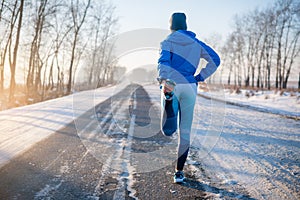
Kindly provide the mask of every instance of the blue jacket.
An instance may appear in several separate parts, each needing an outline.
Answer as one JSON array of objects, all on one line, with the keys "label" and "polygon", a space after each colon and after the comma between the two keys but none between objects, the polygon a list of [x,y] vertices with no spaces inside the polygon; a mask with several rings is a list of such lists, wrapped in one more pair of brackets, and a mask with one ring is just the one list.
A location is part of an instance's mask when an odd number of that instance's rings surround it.
[{"label": "blue jacket", "polygon": [[[196,38],[196,34],[190,31],[180,30],[171,33],[165,40],[161,42],[161,47],[160,56],[158,62],[158,71],[160,79],[170,79],[178,83],[194,83],[198,82],[203,81],[207,78],[214,73],[220,64],[220,59],[217,53],[211,48],[204,43],[200,41]],[[207,61],[206,67],[202,68],[199,74],[195,75],[201,57]]]}]

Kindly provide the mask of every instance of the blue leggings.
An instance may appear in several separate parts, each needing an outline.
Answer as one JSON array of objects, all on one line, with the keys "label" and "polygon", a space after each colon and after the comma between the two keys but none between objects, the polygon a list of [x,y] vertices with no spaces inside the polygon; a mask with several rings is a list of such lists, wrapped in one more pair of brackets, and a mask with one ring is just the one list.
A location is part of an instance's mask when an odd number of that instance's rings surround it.
[{"label": "blue leggings", "polygon": [[162,93],[161,99],[162,105],[161,130],[165,136],[172,136],[176,131],[179,126],[179,134],[177,156],[177,164],[176,169],[182,171],[186,160],[188,155],[190,144],[190,136],[193,118],[194,109],[197,91],[197,86],[195,82],[190,84],[177,84],[174,90],[174,95],[172,100],[165,100]]}]

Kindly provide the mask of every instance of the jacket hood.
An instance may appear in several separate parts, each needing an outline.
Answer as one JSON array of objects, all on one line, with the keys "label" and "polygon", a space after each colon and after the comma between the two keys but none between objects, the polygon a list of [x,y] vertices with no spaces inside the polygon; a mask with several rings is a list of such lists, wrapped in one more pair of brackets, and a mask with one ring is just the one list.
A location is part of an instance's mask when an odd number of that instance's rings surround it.
[{"label": "jacket hood", "polygon": [[170,34],[167,38],[168,41],[181,45],[189,45],[194,43],[198,39],[194,38],[196,37],[196,34],[190,31],[180,30],[179,30]]}]

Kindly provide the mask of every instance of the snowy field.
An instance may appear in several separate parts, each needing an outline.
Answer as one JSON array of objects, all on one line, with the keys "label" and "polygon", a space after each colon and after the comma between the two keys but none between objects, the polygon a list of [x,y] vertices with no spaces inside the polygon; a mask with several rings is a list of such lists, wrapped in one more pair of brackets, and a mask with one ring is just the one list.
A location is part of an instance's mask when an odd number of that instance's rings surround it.
[{"label": "snowy field", "polygon": [[229,89],[225,89],[217,91],[213,90],[208,92],[200,91],[199,90],[199,94],[207,97],[225,101],[229,102],[232,104],[240,105],[246,107],[252,108],[253,109],[270,113],[282,115],[288,117],[300,119],[300,92],[284,92],[266,91],[244,90],[244,89],[239,92],[233,91]]}]

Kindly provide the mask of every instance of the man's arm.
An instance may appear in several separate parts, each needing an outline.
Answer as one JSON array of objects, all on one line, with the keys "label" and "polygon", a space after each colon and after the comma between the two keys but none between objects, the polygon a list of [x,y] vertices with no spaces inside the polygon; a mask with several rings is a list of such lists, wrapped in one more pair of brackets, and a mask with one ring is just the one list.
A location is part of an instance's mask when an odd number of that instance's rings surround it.
[{"label": "man's arm", "polygon": [[158,78],[159,80],[163,80],[168,79],[169,70],[171,65],[171,57],[170,44],[168,42],[164,41],[161,44],[160,56],[158,60],[158,68],[157,66],[158,74]]},{"label": "man's arm", "polygon": [[202,82],[214,73],[220,64],[220,58],[216,52],[210,47],[205,44],[206,43],[200,42],[200,44],[202,48],[201,58],[205,59],[208,63],[207,64],[204,68],[202,68],[200,72],[195,78],[197,81],[198,82]]}]

